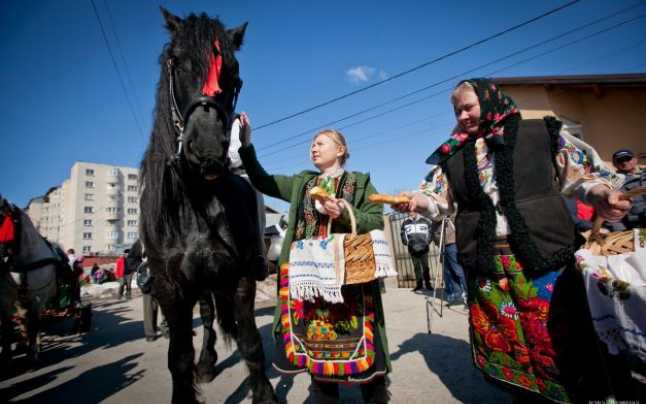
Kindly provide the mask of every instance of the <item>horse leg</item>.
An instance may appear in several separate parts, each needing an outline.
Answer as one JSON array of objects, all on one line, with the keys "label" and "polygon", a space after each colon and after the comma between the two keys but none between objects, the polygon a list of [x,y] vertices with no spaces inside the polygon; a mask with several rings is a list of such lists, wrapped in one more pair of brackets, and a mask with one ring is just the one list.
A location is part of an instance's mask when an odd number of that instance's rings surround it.
[{"label": "horse leg", "polygon": [[12,320],[12,314],[15,307],[17,296],[17,292],[16,288],[11,286],[12,283],[8,280],[9,274],[7,273],[0,276],[0,339],[2,351],[0,354],[0,373],[9,373],[11,364],[12,354],[11,346],[13,342],[14,328],[14,324]]},{"label": "horse leg", "polygon": [[215,318],[215,309],[212,292],[208,291],[203,293],[198,302],[200,307],[200,314],[203,326],[203,341],[199,360],[196,368],[197,372],[196,378],[198,383],[209,383],[216,377],[215,366],[217,359],[217,354],[215,350],[215,345],[217,336],[213,326]]},{"label": "horse leg", "polygon": [[256,286],[254,279],[243,278],[239,280],[234,298],[234,314],[237,325],[237,331],[235,334],[238,349],[245,361],[250,373],[250,386],[253,393],[253,404],[268,403],[276,403],[278,402],[273,389],[265,373],[265,359],[261,337],[256,325],[254,309]]},{"label": "horse leg", "polygon": [[194,349],[192,339],[192,310],[196,300],[181,299],[172,291],[167,289],[165,295],[158,296],[158,300],[168,324],[170,335],[168,354],[168,367],[171,373],[173,386],[172,399],[172,404],[198,404],[196,387],[194,383]]},{"label": "horse leg", "polygon": [[30,365],[33,367],[38,364],[40,352],[40,305],[34,301],[32,304],[28,306],[27,319],[26,328],[27,326],[28,348],[28,357]]},{"label": "horse leg", "polygon": [[5,307],[0,310],[2,311],[0,321],[0,338],[2,351],[0,355],[0,373],[9,372],[11,364],[12,354],[11,348],[13,332],[13,323],[9,314]]}]

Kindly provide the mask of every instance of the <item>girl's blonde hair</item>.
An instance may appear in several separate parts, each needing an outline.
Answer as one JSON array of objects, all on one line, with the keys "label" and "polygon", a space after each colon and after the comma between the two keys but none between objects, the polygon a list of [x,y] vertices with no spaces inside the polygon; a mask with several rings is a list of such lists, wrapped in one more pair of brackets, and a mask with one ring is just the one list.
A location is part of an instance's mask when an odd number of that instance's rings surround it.
[{"label": "girl's blonde hair", "polygon": [[468,82],[464,81],[457,85],[453,91],[451,95],[451,103],[454,104],[456,99],[457,95],[466,91],[471,91],[475,94],[477,95],[477,93],[474,87]]},{"label": "girl's blonde hair", "polygon": [[331,129],[324,129],[315,134],[312,141],[314,142],[319,136],[325,136],[329,138],[336,144],[343,147],[344,154],[338,158],[341,165],[343,167],[350,156],[346,140],[343,134],[337,130]]}]

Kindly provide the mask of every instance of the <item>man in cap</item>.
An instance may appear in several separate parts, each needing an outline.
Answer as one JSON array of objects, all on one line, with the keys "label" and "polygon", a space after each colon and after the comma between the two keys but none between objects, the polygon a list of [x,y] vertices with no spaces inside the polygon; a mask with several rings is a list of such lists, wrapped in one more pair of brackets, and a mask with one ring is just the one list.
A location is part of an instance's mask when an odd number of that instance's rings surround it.
[{"label": "man in cap", "polygon": [[634,154],[631,150],[627,149],[621,149],[616,151],[613,155],[613,164],[615,167],[617,172],[626,175],[630,175],[635,174],[640,171],[638,165],[638,161]]},{"label": "man in cap", "polygon": [[[620,191],[625,192],[635,188],[646,186],[646,170],[641,169],[638,165],[638,159],[632,151],[628,149],[619,149],[613,155],[613,164],[618,174],[622,174],[626,177]],[[613,231],[621,231],[634,228],[646,228],[646,194],[632,198],[632,207],[628,214],[623,218],[621,222],[605,224]]]}]

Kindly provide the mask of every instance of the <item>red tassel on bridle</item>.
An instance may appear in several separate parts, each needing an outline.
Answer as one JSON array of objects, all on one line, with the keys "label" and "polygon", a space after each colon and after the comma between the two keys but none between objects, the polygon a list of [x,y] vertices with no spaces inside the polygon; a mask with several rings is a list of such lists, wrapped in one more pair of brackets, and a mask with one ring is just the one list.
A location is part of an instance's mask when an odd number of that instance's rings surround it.
[{"label": "red tassel on bridle", "polygon": [[221,72],[222,66],[222,59],[221,52],[220,43],[217,38],[214,42],[214,46],[217,51],[217,56],[212,51],[210,55],[209,68],[206,79],[202,88],[202,94],[208,96],[212,97],[222,92],[222,90],[219,85],[219,80]]},{"label": "red tassel on bridle", "polygon": [[0,226],[0,244],[8,243],[14,241],[15,237],[15,226],[11,215],[7,214],[3,218],[2,223]]}]

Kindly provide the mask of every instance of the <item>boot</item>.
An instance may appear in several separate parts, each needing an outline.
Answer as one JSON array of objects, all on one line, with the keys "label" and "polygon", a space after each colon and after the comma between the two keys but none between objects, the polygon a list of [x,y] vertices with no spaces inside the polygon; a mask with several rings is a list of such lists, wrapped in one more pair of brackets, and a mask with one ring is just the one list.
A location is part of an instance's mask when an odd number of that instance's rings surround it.
[{"label": "boot", "polygon": [[418,280],[416,284],[416,287],[411,290],[414,292],[416,292],[422,290],[422,281],[420,280]]},{"label": "boot", "polygon": [[375,377],[374,379],[368,382],[361,385],[361,392],[364,403],[369,404],[385,404],[389,403],[390,399],[390,393],[388,389],[388,381],[383,377]]},{"label": "boot", "polygon": [[425,289],[429,291],[433,291],[433,286],[432,286],[430,281],[426,281],[425,284]]}]

